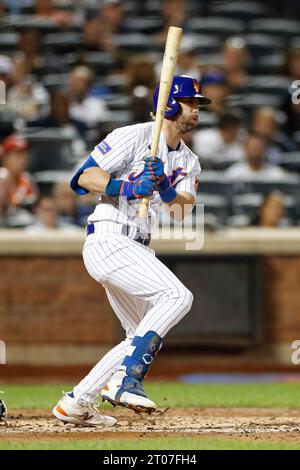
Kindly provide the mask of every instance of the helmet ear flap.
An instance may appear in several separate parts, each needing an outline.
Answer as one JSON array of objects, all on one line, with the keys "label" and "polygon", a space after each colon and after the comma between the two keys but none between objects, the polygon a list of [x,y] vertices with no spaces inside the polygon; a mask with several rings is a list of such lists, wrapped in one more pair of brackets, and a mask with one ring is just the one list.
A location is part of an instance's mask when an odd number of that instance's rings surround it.
[{"label": "helmet ear flap", "polygon": [[[170,96],[164,116],[167,118],[174,116],[175,114],[179,112],[180,108],[180,106],[178,102],[171,96]],[[157,110],[158,98],[159,86],[156,86],[153,96],[153,110],[155,114]]]},{"label": "helmet ear flap", "polygon": [[167,118],[171,117],[178,113],[180,109],[180,105],[177,101],[173,99],[172,102],[167,104],[167,107],[164,116]]}]

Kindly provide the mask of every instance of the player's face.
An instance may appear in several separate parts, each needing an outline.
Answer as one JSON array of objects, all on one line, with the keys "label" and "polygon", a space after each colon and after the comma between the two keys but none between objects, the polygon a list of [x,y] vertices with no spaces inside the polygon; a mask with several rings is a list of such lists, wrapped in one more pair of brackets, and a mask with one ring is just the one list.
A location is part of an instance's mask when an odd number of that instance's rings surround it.
[{"label": "player's face", "polygon": [[197,126],[199,117],[199,98],[184,98],[180,99],[181,111],[178,115],[177,119],[175,121],[176,125],[178,129],[181,134],[185,134],[193,129]]}]

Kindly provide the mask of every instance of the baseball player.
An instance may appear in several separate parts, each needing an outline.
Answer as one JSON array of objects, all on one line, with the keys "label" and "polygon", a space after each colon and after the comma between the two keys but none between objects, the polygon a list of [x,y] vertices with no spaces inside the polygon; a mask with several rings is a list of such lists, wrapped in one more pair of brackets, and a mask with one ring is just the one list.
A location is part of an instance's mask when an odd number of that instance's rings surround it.
[{"label": "baseball player", "polygon": [[[83,250],[83,258],[87,271],[99,283],[103,285],[110,303],[126,332],[126,338],[103,357],[87,376],[70,392],[66,394],[53,409],[54,414],[60,421],[88,426],[99,425],[113,426],[116,422],[114,418],[100,414],[95,402],[101,391],[103,400],[132,409],[137,412],[152,412],[158,407],[146,394],[143,388],[143,380],[161,346],[164,337],[191,309],[193,295],[163,263],[156,258],[153,250],[149,248],[152,214],[158,212],[165,205],[176,209],[175,218],[182,218],[195,204],[196,186],[200,171],[198,159],[184,143],[181,136],[197,126],[200,105],[210,104],[210,100],[201,95],[199,82],[188,76],[175,76],[172,85],[161,133],[157,156],[153,161],[149,157],[154,122],[150,122],[128,126],[114,130],[95,148],[91,155],[71,180],[71,187],[79,196],[91,192],[99,195],[99,201],[92,215],[88,218],[87,235]],[[140,201],[144,197],[151,198],[146,223],[138,217]],[[157,86],[153,98],[153,109],[155,114],[158,96]]]}]

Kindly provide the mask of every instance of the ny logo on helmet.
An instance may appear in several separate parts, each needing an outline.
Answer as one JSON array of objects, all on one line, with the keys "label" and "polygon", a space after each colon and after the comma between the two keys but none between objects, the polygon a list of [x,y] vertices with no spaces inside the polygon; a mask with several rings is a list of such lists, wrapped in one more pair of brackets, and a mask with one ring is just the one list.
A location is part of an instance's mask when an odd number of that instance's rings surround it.
[{"label": "ny logo on helmet", "polygon": [[193,86],[195,90],[196,93],[200,93],[200,86],[197,80],[193,80]]}]

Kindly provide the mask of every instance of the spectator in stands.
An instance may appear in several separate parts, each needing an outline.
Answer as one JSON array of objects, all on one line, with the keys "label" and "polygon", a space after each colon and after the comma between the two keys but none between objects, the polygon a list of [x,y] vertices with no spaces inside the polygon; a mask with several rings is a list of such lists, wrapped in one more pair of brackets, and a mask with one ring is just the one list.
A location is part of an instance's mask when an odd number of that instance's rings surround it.
[{"label": "spectator in stands", "polygon": [[28,75],[29,74],[40,75],[45,64],[45,60],[44,55],[40,53],[41,42],[41,38],[39,33],[37,29],[27,28],[20,32],[19,40],[17,48],[18,48],[18,54],[23,54],[25,61],[24,68],[25,66],[25,74]]},{"label": "spectator in stands", "polygon": [[13,135],[6,138],[2,143],[2,149],[1,154],[3,167],[6,168],[9,173],[12,183],[9,198],[9,203],[17,207],[22,206],[31,206],[36,200],[38,195],[38,191],[31,176],[27,171],[29,160],[28,147],[28,143],[24,138]]},{"label": "spectator in stands", "polygon": [[202,166],[206,168],[217,168],[237,161],[241,161],[244,157],[244,150],[241,132],[243,123],[243,114],[238,110],[225,110],[218,115],[218,123],[216,128],[205,129],[197,131],[193,134],[193,150],[199,157]]},{"label": "spectator in stands", "polygon": [[225,75],[219,70],[211,69],[213,70],[207,70],[203,75],[201,81],[202,89],[202,93],[211,99],[211,104],[207,107],[207,111],[214,112],[220,112],[224,107],[224,103],[226,98],[229,94],[229,87]]},{"label": "spectator in stands", "polygon": [[118,53],[118,49],[116,41],[116,35],[126,33],[127,31],[124,13],[123,2],[119,0],[102,0],[98,15],[94,17],[87,19],[83,29],[84,36],[83,43],[84,48],[91,50],[100,50],[108,53],[117,59]]},{"label": "spectator in stands", "polygon": [[244,85],[247,79],[246,65],[247,59],[247,54],[245,42],[242,37],[230,37],[225,43],[223,50],[223,67],[224,73],[226,77],[227,82],[232,92],[237,91]]},{"label": "spectator in stands", "polygon": [[33,217],[30,212],[22,208],[14,206],[10,203],[10,196],[12,189],[13,181],[7,169],[2,167],[0,170],[0,228],[19,228],[24,227],[30,225],[33,221]]},{"label": "spectator in stands", "polygon": [[70,72],[66,92],[70,101],[70,116],[73,120],[82,122],[89,128],[96,127],[98,123],[111,120],[109,114],[105,101],[98,96],[94,96],[92,92],[92,86],[94,78],[93,70],[86,66],[77,66]]},{"label": "spectator in stands", "polygon": [[259,133],[259,134],[252,131],[248,135],[245,141],[244,147],[245,153],[245,161],[233,164],[229,169],[225,171],[225,176],[228,180],[238,182],[244,182],[249,180],[260,179],[274,180],[284,178],[285,173],[280,167],[273,166],[266,162],[267,142],[265,138]]},{"label": "spectator in stands", "polygon": [[[102,31],[101,24],[98,17],[93,16],[93,17],[87,19],[83,27],[82,34],[83,32],[82,44],[83,48],[89,51],[97,51],[101,50],[105,51],[107,47],[103,47],[102,41],[102,37],[103,33]],[[111,50],[109,46],[109,51]]]},{"label": "spectator in stands", "polygon": [[300,147],[300,94],[299,90],[300,70],[300,47],[294,47],[289,50],[286,58],[285,73],[290,79],[290,89],[284,94],[282,102],[282,110],[285,114],[287,119],[283,129],[291,138],[297,142],[299,149]]},{"label": "spectator in stands", "polygon": [[86,146],[84,140],[85,134],[88,129],[86,124],[70,117],[70,112],[69,99],[65,92],[61,90],[57,90],[51,93],[50,113],[47,116],[27,123],[27,127],[54,128],[59,129],[59,136],[71,139],[71,145],[74,156],[76,156],[79,161],[86,152]]},{"label": "spectator in stands", "polygon": [[36,0],[35,7],[35,14],[37,18],[51,19],[60,27],[64,27],[69,26],[73,23],[74,19],[74,13],[66,10],[58,9],[54,6],[53,0]]},{"label": "spectator in stands", "polygon": [[0,55],[0,81],[4,83],[6,88],[7,93],[12,83],[12,80],[14,72],[14,66],[13,61],[9,57],[4,55]]},{"label": "spectator in stands", "polygon": [[70,117],[70,106],[69,97],[65,91],[61,90],[56,90],[51,93],[50,106],[49,114],[46,116],[35,121],[28,122],[28,127],[61,128],[67,128],[71,129],[74,136],[74,139],[84,135],[88,129],[87,125],[82,121],[78,121]]},{"label": "spectator in stands", "polygon": [[82,225],[80,215],[79,208],[77,204],[77,198],[75,193],[71,190],[69,182],[60,182],[55,184],[53,192],[60,221],[67,224],[78,225]]},{"label": "spectator in stands", "polygon": [[130,110],[131,108],[133,115],[132,121],[136,123],[139,122],[145,122],[149,120],[149,115],[152,109],[152,97],[156,82],[155,67],[153,61],[144,55],[137,55],[128,61],[126,71],[126,81],[125,90],[131,98]]},{"label": "spectator in stands", "polygon": [[128,32],[124,23],[125,23],[124,11],[123,2],[120,0],[103,0],[99,12],[99,18],[100,22],[106,33],[116,34],[120,34]]},{"label": "spectator in stands", "polygon": [[55,230],[60,229],[64,230],[73,231],[78,230],[78,227],[64,222],[65,221],[60,220],[56,202],[54,197],[50,195],[43,195],[39,197],[39,198],[35,206],[34,211],[35,217],[35,221],[32,225],[28,226],[25,230],[33,233],[45,232],[51,229]]},{"label": "spectator in stands", "polygon": [[31,76],[27,75],[27,62],[26,58],[23,54],[19,54],[14,57],[14,72],[13,77],[14,83],[7,93],[7,108],[11,111],[14,118],[20,118],[26,121],[35,120],[47,113],[49,104],[49,94],[45,87]]},{"label": "spectator in stands", "polygon": [[300,148],[300,95],[298,90],[298,95],[292,98],[291,94],[287,94],[284,102],[282,108],[286,116],[286,122],[283,127],[283,129],[297,144],[299,150]]},{"label": "spectator in stands", "polygon": [[23,9],[27,7],[32,6],[33,0],[3,0],[0,4],[0,10],[1,8],[1,3],[3,6],[3,8],[6,7],[9,13],[12,14],[21,14]]},{"label": "spectator in stands", "polygon": [[183,27],[186,20],[186,4],[185,0],[163,0],[162,6],[162,10],[161,14],[163,19],[163,26],[161,30],[156,37],[156,41],[159,45],[163,46],[165,44],[168,31],[169,27],[172,26]]},{"label": "spectator in stands", "polygon": [[280,131],[277,115],[275,109],[268,107],[261,107],[256,110],[253,117],[252,128],[255,132],[260,133],[265,137],[268,143],[267,154],[267,161],[276,165],[280,163],[282,159],[282,152],[297,151],[297,145],[286,135]]},{"label": "spectator in stands", "polygon": [[285,69],[284,71],[287,76],[293,80],[300,80],[300,47],[293,47],[288,50],[286,58]]},{"label": "spectator in stands", "polygon": [[256,216],[250,224],[261,227],[267,227],[271,228],[273,227],[288,226],[288,220],[285,216],[285,209],[283,196],[280,192],[274,191],[265,196],[264,200],[259,208]]},{"label": "spectator in stands", "polygon": [[0,20],[3,21],[1,20],[5,17],[6,13],[6,9],[4,4],[1,0],[0,3]]},{"label": "spectator in stands", "polygon": [[[176,75],[186,75],[190,76],[195,77],[200,81],[200,69],[198,61],[198,57],[195,49],[196,41],[194,37],[186,35],[188,36],[183,36],[180,46],[176,70]],[[157,64],[156,69],[157,83],[160,79],[161,72],[162,66],[162,62]]]},{"label": "spectator in stands", "polygon": [[[9,57],[0,54],[0,88],[1,92],[0,107],[0,142],[6,137],[11,134],[15,132],[15,129],[11,114],[9,110],[7,105],[3,106],[3,101],[7,100],[7,94],[9,90],[12,83],[12,79],[14,71],[14,65],[12,61]],[[4,92],[5,96],[1,96]]]},{"label": "spectator in stands", "polygon": [[195,38],[187,36],[185,37],[183,36],[180,47],[180,51],[178,57],[176,73],[179,75],[186,75],[198,78],[200,81],[200,70],[198,60],[198,58],[195,47]]}]

